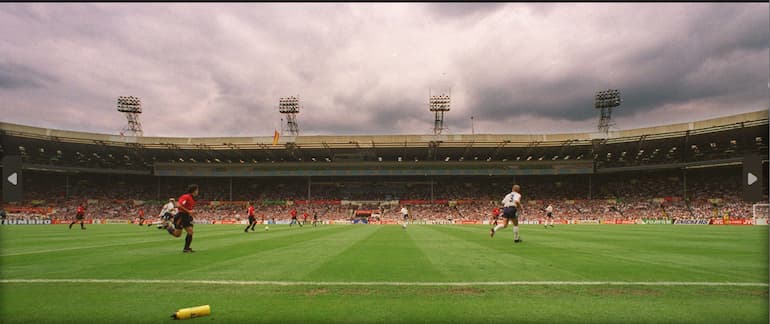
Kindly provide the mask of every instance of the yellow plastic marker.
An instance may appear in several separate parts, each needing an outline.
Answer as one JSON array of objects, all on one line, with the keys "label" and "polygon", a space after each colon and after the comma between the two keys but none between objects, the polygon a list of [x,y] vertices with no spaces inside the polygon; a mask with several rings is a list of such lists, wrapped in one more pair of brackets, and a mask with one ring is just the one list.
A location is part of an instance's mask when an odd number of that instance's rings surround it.
[{"label": "yellow plastic marker", "polygon": [[201,306],[181,309],[171,315],[171,319],[187,319],[205,316],[210,315],[210,305],[203,305]]}]

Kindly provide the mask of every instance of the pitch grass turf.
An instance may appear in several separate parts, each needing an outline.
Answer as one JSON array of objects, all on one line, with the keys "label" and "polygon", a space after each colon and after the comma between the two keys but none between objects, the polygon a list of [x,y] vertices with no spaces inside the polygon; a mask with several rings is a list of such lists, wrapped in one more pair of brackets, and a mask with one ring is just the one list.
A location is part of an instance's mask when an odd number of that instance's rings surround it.
[{"label": "pitch grass turf", "polygon": [[[179,308],[210,304],[212,315],[192,320],[196,322],[262,322],[391,323],[395,322],[476,323],[768,323],[768,228],[745,226],[601,225],[568,225],[545,229],[534,224],[520,227],[524,243],[513,245],[510,227],[490,239],[487,226],[411,225],[406,231],[395,225],[346,225],[297,228],[272,224],[268,233],[260,225],[257,232],[243,233],[243,225],[195,225],[194,254],[182,254],[183,238],[173,238],[161,230],[133,225],[90,225],[86,231],[64,225],[32,226],[0,226],[0,280],[0,317],[3,323],[167,322],[170,314]],[[439,283],[499,282],[503,281],[658,282],[758,283],[758,286],[701,286],[577,285],[565,284],[533,285],[486,285],[450,286]],[[168,283],[73,282],[7,282],[14,279],[115,279],[164,280]],[[219,281],[336,282],[340,285],[312,284],[295,286],[223,284]],[[344,285],[350,282],[434,282],[435,286]],[[212,280],[209,284],[185,284],[185,280]]]}]

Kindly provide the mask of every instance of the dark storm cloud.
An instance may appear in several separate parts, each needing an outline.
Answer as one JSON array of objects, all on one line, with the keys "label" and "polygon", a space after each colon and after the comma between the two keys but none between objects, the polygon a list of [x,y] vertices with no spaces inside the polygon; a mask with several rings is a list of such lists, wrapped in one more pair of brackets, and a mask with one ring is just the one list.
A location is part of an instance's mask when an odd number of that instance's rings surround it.
[{"label": "dark storm cloud", "polygon": [[581,120],[595,115],[593,108],[593,98],[591,94],[597,81],[586,75],[567,79],[553,80],[549,82],[537,82],[533,80],[524,80],[514,77],[499,82],[506,87],[474,88],[470,96],[477,99],[470,104],[477,108],[475,116],[484,119],[507,118],[513,117],[518,114],[528,114],[539,116],[556,117],[571,120]]},{"label": "dark storm cloud", "polygon": [[[665,105],[684,104],[694,100],[740,95],[744,99],[725,109],[759,110],[768,106],[755,104],[766,101],[767,82],[768,22],[766,10],[758,13],[755,6],[716,4],[712,6],[695,8],[686,19],[688,24],[679,29],[669,30],[652,25],[641,24],[629,27],[646,28],[658,39],[654,42],[640,45],[634,44],[635,38],[605,40],[610,47],[583,54],[578,51],[564,53],[565,58],[569,63],[571,72],[554,79],[548,77],[546,62],[538,62],[524,71],[509,69],[509,75],[495,78],[494,74],[480,66],[465,71],[472,84],[470,105],[478,108],[476,115],[482,118],[506,117],[521,114],[578,121],[596,117],[591,96],[596,91],[611,88],[621,89],[624,101],[616,116],[634,115],[650,111]],[[578,36],[589,38],[597,35],[586,33]],[[556,48],[545,46],[547,53]],[[642,11],[639,16],[651,15]]]},{"label": "dark storm cloud", "polygon": [[431,3],[426,5],[425,10],[428,14],[434,15],[438,18],[450,19],[457,18],[462,18],[470,16],[479,16],[495,12],[506,5],[505,3],[461,3]]},{"label": "dark storm cloud", "polygon": [[298,119],[302,134],[430,134],[434,116],[427,109],[428,90],[435,94],[452,91],[452,109],[444,119],[450,133],[470,133],[470,116],[474,116],[475,133],[541,133],[593,131],[598,117],[592,102],[594,91],[619,88],[625,101],[615,114],[618,127],[631,128],[767,109],[769,19],[766,3],[631,4],[529,3],[458,3],[238,4],[2,4],[0,13],[0,95],[12,112],[3,112],[3,121],[47,127],[111,133],[117,133],[127,121],[113,108],[118,95],[139,95],[146,107],[141,117],[147,136],[268,136],[281,125],[277,105],[279,97],[300,95],[302,107]]},{"label": "dark storm cloud", "polygon": [[56,81],[56,79],[42,72],[29,67],[17,64],[0,62],[0,89],[4,89],[11,90],[21,88],[35,88],[42,87],[47,83]]}]

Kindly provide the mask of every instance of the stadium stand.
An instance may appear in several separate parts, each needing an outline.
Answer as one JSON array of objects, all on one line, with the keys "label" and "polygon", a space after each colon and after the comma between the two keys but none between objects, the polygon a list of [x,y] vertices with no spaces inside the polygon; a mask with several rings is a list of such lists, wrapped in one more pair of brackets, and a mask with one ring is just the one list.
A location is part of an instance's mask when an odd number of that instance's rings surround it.
[{"label": "stadium stand", "polygon": [[272,146],[272,138],[138,138],[55,130],[0,123],[1,155],[21,155],[24,162],[24,202],[7,206],[13,218],[71,218],[78,203],[87,200],[91,218],[127,220],[137,217],[139,207],[152,217],[167,198],[178,196],[190,182],[201,185],[201,203],[197,218],[212,221],[244,219],[246,201],[256,201],[258,219],[286,221],[290,208],[319,213],[323,219],[351,220],[357,210],[377,210],[368,220],[397,221],[399,204],[409,204],[416,221],[438,223],[486,220],[514,181],[522,186],[525,202],[524,219],[541,219],[545,206],[552,203],[558,220],[597,219],[703,219],[723,217],[751,218],[751,204],[741,198],[741,160],[747,154],[759,154],[763,160],[763,191],[767,200],[768,120],[767,110],[703,121],[615,132],[602,139],[594,134],[383,136],[303,136]]}]

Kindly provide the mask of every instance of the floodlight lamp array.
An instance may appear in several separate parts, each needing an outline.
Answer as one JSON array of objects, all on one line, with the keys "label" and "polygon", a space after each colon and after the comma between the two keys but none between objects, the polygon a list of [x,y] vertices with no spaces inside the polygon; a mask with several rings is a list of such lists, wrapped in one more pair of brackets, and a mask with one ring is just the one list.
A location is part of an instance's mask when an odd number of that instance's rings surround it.
[{"label": "floodlight lamp array", "polygon": [[595,108],[597,109],[619,107],[622,101],[620,97],[620,91],[616,89],[609,89],[611,90],[600,91],[596,93],[595,98]]},{"label": "floodlight lamp array", "polygon": [[451,98],[447,95],[440,95],[438,96],[431,96],[429,100],[429,110],[433,112],[440,111],[450,111]]},{"label": "floodlight lamp array", "polygon": [[279,112],[281,113],[290,114],[295,113],[299,113],[299,98],[291,96],[293,97],[287,97],[279,99]]},{"label": "floodlight lamp array", "polygon": [[141,102],[140,98],[132,96],[119,96],[117,99],[117,109],[119,112],[132,113],[141,113],[142,111]]}]

